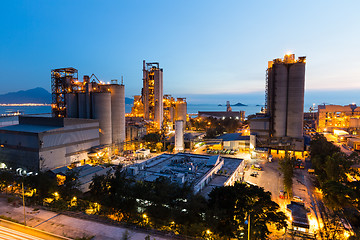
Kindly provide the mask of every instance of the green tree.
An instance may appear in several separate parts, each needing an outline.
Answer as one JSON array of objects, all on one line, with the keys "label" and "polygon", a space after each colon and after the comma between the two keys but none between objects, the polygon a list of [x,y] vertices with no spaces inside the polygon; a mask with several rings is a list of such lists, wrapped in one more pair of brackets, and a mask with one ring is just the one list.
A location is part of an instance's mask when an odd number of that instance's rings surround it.
[{"label": "green tree", "polygon": [[36,189],[36,192],[34,197],[36,202],[42,203],[42,200],[47,197],[51,196],[55,191],[56,193],[58,189],[56,177],[51,177],[48,173],[40,172],[36,175],[32,175],[24,178],[24,185],[32,189]]},{"label": "green tree", "polygon": [[283,175],[283,182],[285,190],[290,197],[292,197],[292,189],[293,181],[294,169],[293,171],[294,165],[294,159],[290,157],[288,151],[285,152],[285,157],[279,161],[280,169]]},{"label": "green tree", "polygon": [[8,186],[12,184],[13,183],[15,179],[15,175],[11,172],[6,170],[2,170],[1,172],[0,170],[0,182],[2,192],[5,188],[6,195],[7,194]]},{"label": "green tree", "polygon": [[335,181],[328,181],[322,185],[324,200],[327,206],[333,210],[339,210],[347,206],[351,206],[351,199],[353,199],[354,192],[348,187],[339,182]]},{"label": "green tree", "polygon": [[250,214],[251,219],[251,239],[265,239],[270,232],[267,227],[267,223],[273,223],[279,229],[287,226],[285,213],[279,211],[279,206],[271,200],[271,194],[256,186],[247,185],[243,183],[235,183],[234,186],[221,187],[213,189],[209,196],[208,216],[210,225],[213,232],[217,233],[221,236],[232,238],[239,238],[247,234],[247,227],[245,222]]},{"label": "green tree", "polygon": [[69,200],[73,198],[75,196],[77,196],[82,192],[78,189],[80,185],[79,178],[79,176],[80,174],[78,170],[72,169],[68,169],[65,173],[65,180],[63,184],[64,185],[59,186],[59,188],[60,196],[65,200]]}]

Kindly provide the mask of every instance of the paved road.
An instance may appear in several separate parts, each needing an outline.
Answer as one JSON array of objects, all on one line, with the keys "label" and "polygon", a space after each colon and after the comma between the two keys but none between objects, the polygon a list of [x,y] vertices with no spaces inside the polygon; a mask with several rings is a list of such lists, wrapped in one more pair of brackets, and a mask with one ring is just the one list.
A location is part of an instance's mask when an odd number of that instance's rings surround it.
[{"label": "paved road", "polygon": [[0,239],[11,240],[44,240],[44,238],[39,238],[32,235],[27,234],[19,231],[14,230],[0,226]]},{"label": "paved road", "polygon": [[[119,240],[127,230],[131,240],[145,239],[146,235],[150,235],[152,239],[160,240],[173,239],[170,237],[160,236],[155,234],[149,233],[143,230],[132,229],[104,224],[93,221],[75,218],[49,211],[43,210],[37,210],[27,207],[26,210],[26,216],[27,226],[34,227],[37,229],[53,233],[62,236],[73,238],[80,238],[86,236],[94,236],[94,240]],[[19,222],[23,222],[23,209],[20,205],[14,206],[7,203],[6,198],[0,198],[0,215],[6,216],[18,221]]]},{"label": "paved road", "polygon": [[71,240],[68,238],[63,237],[55,235],[54,235],[50,233],[42,231],[19,224],[11,222],[6,220],[0,219],[0,239],[13,240],[25,240],[29,239],[36,240]]}]

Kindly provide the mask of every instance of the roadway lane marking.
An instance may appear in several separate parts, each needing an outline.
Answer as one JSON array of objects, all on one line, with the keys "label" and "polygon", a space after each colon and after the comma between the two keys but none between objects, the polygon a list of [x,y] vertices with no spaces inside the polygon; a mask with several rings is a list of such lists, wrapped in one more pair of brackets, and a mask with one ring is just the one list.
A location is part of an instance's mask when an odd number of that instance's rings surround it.
[{"label": "roadway lane marking", "polygon": [[5,236],[9,236],[13,237],[13,238],[9,238],[13,240],[15,236],[16,237],[15,239],[23,240],[30,240],[28,239],[35,240],[44,240],[44,239],[33,236],[19,231],[4,227],[0,226],[0,234],[4,234],[0,236],[5,237]]}]

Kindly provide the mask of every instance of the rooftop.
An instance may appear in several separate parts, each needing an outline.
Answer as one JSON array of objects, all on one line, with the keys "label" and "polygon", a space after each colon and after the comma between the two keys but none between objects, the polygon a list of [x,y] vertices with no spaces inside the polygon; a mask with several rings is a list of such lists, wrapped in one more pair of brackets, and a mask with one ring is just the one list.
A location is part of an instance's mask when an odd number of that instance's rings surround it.
[{"label": "rooftop", "polygon": [[243,160],[236,158],[221,157],[218,155],[213,156],[185,153],[179,153],[175,154],[163,154],[131,167],[131,169],[136,171],[132,173],[137,180],[150,181],[154,181],[159,177],[167,177],[176,182],[183,183],[187,182],[195,185],[200,182],[205,178],[209,178],[208,184],[213,187],[218,186],[224,186],[224,184],[229,178],[239,167]]},{"label": "rooftop", "polygon": [[14,125],[3,127],[0,128],[0,131],[10,131],[19,132],[38,133],[45,132],[51,130],[59,128],[61,128],[62,127],[50,126],[37,125],[23,124],[16,124],[18,125]]},{"label": "rooftop", "polygon": [[250,136],[242,136],[242,134],[240,133],[231,133],[227,134],[224,134],[216,138],[218,139],[222,139],[224,141],[228,141],[245,140],[250,140]]}]

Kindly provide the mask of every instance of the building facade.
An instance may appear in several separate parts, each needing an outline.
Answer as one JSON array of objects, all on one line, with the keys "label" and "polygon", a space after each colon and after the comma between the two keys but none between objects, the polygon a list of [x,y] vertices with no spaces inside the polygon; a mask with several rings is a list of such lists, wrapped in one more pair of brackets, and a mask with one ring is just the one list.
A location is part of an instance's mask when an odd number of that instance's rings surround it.
[{"label": "building facade", "polygon": [[97,120],[81,119],[59,118],[35,117],[31,117],[19,116],[19,124],[0,128],[0,162],[4,163],[9,168],[15,169],[20,168],[27,171],[36,172],[69,165],[73,163],[88,159],[87,155],[91,148],[99,145],[99,123]]}]

